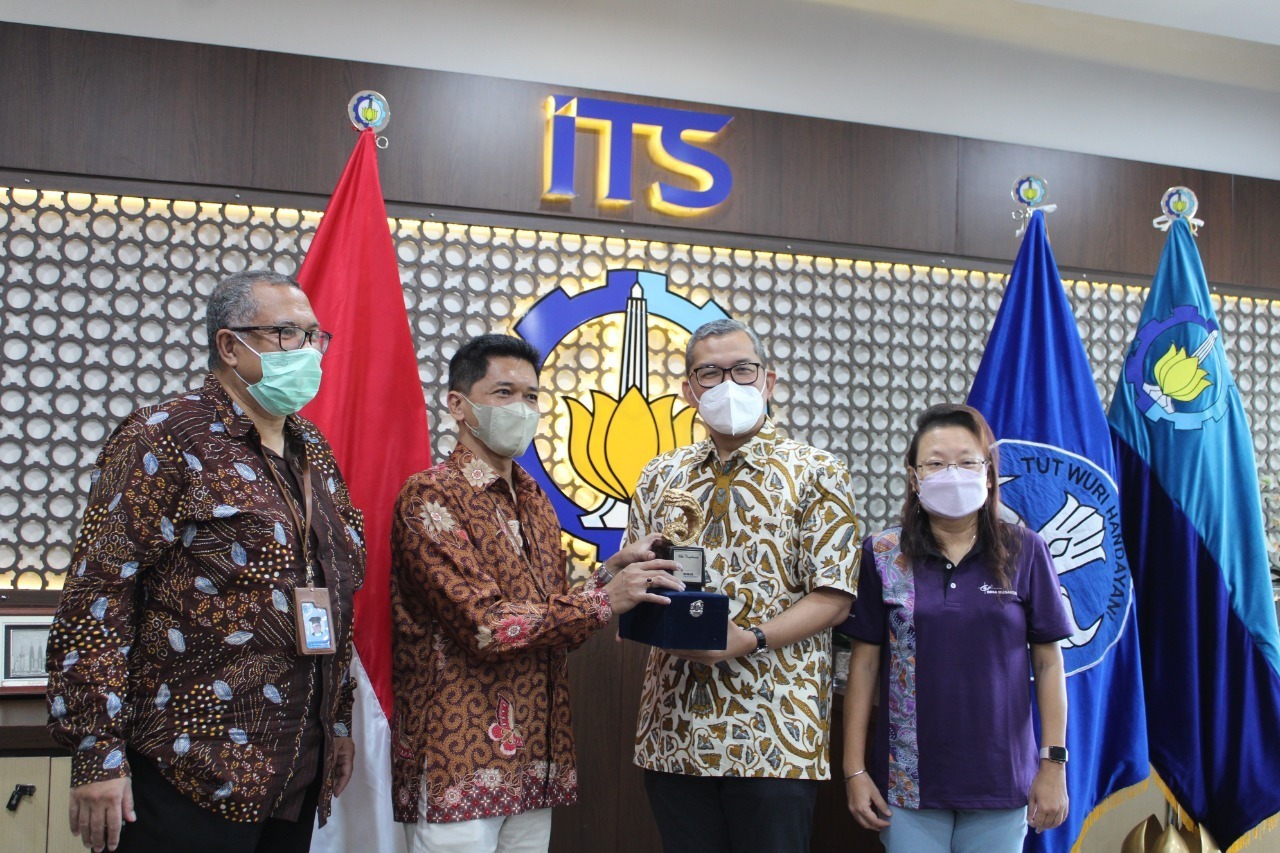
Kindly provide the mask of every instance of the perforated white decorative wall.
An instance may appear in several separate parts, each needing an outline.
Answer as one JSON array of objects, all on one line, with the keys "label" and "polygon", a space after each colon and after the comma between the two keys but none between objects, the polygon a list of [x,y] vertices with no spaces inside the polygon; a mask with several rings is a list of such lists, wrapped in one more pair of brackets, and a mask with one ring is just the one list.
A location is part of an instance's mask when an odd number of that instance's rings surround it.
[{"label": "perforated white decorative wall", "polygon": [[[559,287],[573,294],[602,284],[607,269],[640,268],[667,275],[672,290],[698,304],[713,300],[761,334],[780,378],[773,414],[793,437],[836,451],[850,462],[869,529],[888,523],[902,500],[905,484],[899,473],[914,414],[933,402],[964,400],[1006,283],[998,272],[804,256],[740,249],[400,219],[390,222],[429,410],[436,457],[451,451],[454,440],[443,411],[445,367],[462,340],[487,331],[507,331],[541,297]],[[288,209],[0,188],[0,262],[3,266],[0,397],[0,587],[60,589],[88,483],[88,472],[105,437],[128,412],[199,384],[206,362],[203,301],[219,277],[249,267],[269,267],[287,274],[297,270],[319,216]],[[1237,384],[1252,419],[1261,472],[1280,468],[1280,302],[1226,296],[1215,301]],[[543,457],[555,455],[551,476],[579,503],[588,507],[603,497],[577,481],[561,449],[569,424],[563,395],[583,397],[594,387],[616,392],[621,314],[584,327],[549,361],[545,374]],[[1073,281],[1066,282],[1102,400],[1107,402],[1143,303],[1141,288]],[[651,397],[677,389],[688,332],[658,323],[649,330]],[[1263,482],[1274,537],[1280,501],[1274,479]],[[583,542],[572,545],[580,569],[594,556]]]}]

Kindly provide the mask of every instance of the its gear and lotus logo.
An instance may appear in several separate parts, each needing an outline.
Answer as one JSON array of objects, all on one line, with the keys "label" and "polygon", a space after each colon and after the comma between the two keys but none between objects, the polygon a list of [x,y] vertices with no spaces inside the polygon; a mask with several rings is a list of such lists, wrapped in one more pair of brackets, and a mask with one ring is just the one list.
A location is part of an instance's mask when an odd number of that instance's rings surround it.
[{"label": "its gear and lotus logo", "polygon": [[1165,319],[1149,321],[1140,327],[1124,364],[1124,379],[1134,387],[1137,406],[1149,420],[1168,421],[1178,430],[1202,429],[1206,422],[1219,420],[1225,412],[1229,401],[1227,391],[1232,385],[1219,338],[1218,324],[1211,316],[1207,317],[1192,305],[1179,305]]},{"label": "its gear and lotus logo", "polygon": [[[619,545],[633,491],[643,468],[653,457],[701,438],[701,429],[695,426],[695,411],[680,400],[684,348],[690,334],[704,323],[730,316],[712,300],[700,306],[669,290],[666,275],[643,270],[608,270],[604,285],[572,296],[559,289],[538,300],[516,324],[515,332],[543,353],[543,384],[552,386],[557,398],[537,442],[518,460],[550,497],[566,534],[595,546],[602,557],[612,553]],[[662,350],[649,352],[655,338]]]}]

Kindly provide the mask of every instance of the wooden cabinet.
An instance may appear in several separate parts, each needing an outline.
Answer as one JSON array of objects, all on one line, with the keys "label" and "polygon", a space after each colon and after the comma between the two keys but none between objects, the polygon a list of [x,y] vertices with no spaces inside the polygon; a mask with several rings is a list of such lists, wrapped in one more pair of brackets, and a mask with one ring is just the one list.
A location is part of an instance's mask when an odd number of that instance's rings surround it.
[{"label": "wooden cabinet", "polygon": [[0,809],[0,847],[7,853],[74,853],[85,849],[78,838],[70,833],[67,820],[67,814],[71,759],[66,757],[0,757],[0,795],[7,804],[17,785],[33,786],[34,792],[21,797],[15,810]]},{"label": "wooden cabinet", "polygon": [[3,809],[0,813],[0,837],[5,838],[4,847],[16,851],[46,851],[47,845],[50,758],[44,757],[0,759],[0,791],[7,803],[17,785],[29,785],[33,790],[31,795],[21,797],[16,810]]},{"label": "wooden cabinet", "polygon": [[68,824],[69,799],[71,780],[71,757],[55,757],[50,759],[49,806],[49,827],[46,853],[83,853],[86,849],[79,837],[72,834]]},{"label": "wooden cabinet", "polygon": [[0,801],[7,803],[17,784],[35,786],[33,795],[21,797],[16,810],[0,809],[0,853],[81,853],[86,849],[77,837],[71,834],[67,819],[72,761],[69,754],[52,740],[46,727],[47,715],[44,696],[25,696],[0,697]]}]

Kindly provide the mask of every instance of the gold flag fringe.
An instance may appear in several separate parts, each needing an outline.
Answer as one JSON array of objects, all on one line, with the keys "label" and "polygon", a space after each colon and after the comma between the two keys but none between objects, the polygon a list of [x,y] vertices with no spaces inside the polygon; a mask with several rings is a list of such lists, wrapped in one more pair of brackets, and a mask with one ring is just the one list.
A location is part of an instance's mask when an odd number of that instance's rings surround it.
[{"label": "gold flag fringe", "polygon": [[[1084,853],[1081,843],[1092,826],[1099,821],[1101,817],[1116,807],[1133,799],[1147,790],[1150,782],[1150,778],[1114,792],[1094,807],[1082,825],[1080,832],[1071,849],[1071,853]],[[1154,769],[1150,777],[1155,778]]]},{"label": "gold flag fringe", "polygon": [[1169,807],[1173,809],[1179,823],[1185,829],[1194,829],[1196,825],[1161,778],[1153,766],[1149,777],[1160,789]]},{"label": "gold flag fringe", "polygon": [[[1239,853],[1258,841],[1267,841],[1267,850],[1275,850],[1280,844],[1280,834],[1275,831],[1280,828],[1280,811],[1260,823],[1240,838],[1228,848],[1227,853]],[[1259,853],[1264,848],[1258,847]]]}]

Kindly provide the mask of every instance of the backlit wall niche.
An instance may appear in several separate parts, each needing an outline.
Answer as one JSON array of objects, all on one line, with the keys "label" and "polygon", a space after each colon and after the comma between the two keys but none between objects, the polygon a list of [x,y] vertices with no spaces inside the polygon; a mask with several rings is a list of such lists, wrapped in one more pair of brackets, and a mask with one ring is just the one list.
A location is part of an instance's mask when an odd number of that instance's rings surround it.
[{"label": "backlit wall niche", "polygon": [[[667,275],[671,289],[699,304],[711,299],[762,335],[780,379],[774,417],[794,437],[835,451],[849,461],[868,530],[890,523],[904,495],[900,468],[914,414],[934,402],[964,400],[1006,282],[993,270],[914,266],[875,260],[813,257],[720,247],[445,223],[425,218],[389,220],[429,409],[434,454],[438,459],[453,449],[454,435],[443,405],[446,362],[464,340],[487,331],[507,332],[538,299],[559,287],[573,294],[602,284],[607,269],[641,268]],[[207,360],[203,301],[221,276],[253,266],[295,274],[320,215],[294,209],[0,187],[0,261],[3,271],[0,384],[0,587],[59,589],[66,572],[93,461],[107,435],[129,411],[201,384]],[[557,483],[579,504],[590,507],[604,496],[577,480],[563,447],[570,417],[562,396],[587,397],[593,387],[616,393],[622,317],[619,313],[579,328],[544,370],[544,422],[538,445]],[[1260,471],[1280,471],[1280,302],[1226,296],[1215,300],[1237,384],[1252,421]],[[1142,289],[1071,280],[1066,284],[1103,401],[1109,397],[1141,309]],[[669,323],[649,330],[651,396],[679,387],[687,332]],[[1274,478],[1264,475],[1271,536],[1276,539],[1280,497]],[[591,547],[570,540],[576,574],[596,559]]]}]

